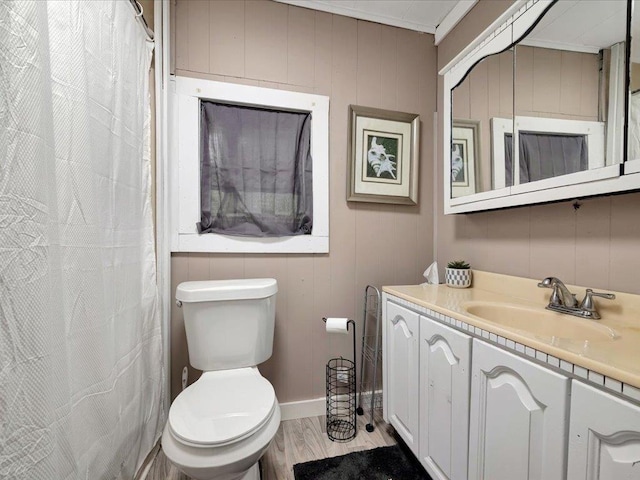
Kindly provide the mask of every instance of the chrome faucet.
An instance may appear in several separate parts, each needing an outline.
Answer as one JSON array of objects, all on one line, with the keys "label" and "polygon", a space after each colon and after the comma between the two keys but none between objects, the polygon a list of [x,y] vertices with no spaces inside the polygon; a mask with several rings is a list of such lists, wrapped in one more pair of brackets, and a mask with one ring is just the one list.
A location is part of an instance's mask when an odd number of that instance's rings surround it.
[{"label": "chrome faucet", "polygon": [[553,289],[547,309],[561,313],[565,313],[583,318],[597,320],[601,318],[600,314],[597,311],[593,298],[594,296],[609,299],[615,299],[615,294],[595,292],[591,289],[587,289],[583,300],[579,305],[574,294],[571,293],[561,280],[555,277],[547,277],[537,284],[539,288],[549,288]]}]

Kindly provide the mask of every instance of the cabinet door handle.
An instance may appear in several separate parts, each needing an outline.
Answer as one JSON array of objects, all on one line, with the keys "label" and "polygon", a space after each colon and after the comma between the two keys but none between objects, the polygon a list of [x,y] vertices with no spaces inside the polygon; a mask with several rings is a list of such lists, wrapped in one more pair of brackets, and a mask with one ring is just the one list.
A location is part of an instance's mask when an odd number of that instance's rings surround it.
[{"label": "cabinet door handle", "polygon": [[409,328],[407,322],[399,315],[395,316],[391,320],[392,325],[395,326],[402,320],[401,324],[400,322],[400,327],[401,327],[404,333],[407,338],[412,337],[413,337],[413,333]]}]

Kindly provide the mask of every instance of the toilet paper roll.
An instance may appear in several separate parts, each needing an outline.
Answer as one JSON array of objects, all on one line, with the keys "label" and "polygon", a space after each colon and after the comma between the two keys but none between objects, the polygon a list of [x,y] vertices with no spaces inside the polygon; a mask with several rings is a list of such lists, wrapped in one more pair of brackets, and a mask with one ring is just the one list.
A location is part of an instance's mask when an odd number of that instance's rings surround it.
[{"label": "toilet paper roll", "polygon": [[348,318],[326,318],[326,333],[337,333],[348,334]]}]

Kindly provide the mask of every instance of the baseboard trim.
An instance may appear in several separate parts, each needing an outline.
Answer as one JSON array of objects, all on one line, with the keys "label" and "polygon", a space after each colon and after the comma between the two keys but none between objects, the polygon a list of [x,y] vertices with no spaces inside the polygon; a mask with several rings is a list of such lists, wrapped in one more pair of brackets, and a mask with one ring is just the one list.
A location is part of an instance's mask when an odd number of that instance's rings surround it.
[{"label": "baseboard trim", "polygon": [[[305,418],[323,415],[326,413],[326,397],[321,397],[319,398],[299,401],[283,403],[280,404],[282,421],[296,419]],[[365,412],[368,412],[370,406],[371,392],[362,393],[362,401]],[[382,396],[382,390],[377,390],[376,395]],[[356,397],[356,405],[358,399]]]},{"label": "baseboard trim", "polygon": [[280,404],[282,421],[296,419],[318,416],[326,413],[326,401],[324,396],[319,398],[292,402],[282,403]]}]

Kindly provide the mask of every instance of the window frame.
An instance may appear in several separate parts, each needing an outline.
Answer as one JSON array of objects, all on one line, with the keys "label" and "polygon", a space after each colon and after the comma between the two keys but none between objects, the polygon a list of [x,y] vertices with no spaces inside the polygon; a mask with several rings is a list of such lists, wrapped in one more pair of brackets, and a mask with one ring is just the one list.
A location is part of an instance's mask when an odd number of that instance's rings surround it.
[{"label": "window frame", "polygon": [[[170,130],[171,204],[171,248],[172,252],[251,253],[329,253],[329,97],[318,95],[186,77],[175,76],[171,80],[169,117],[173,126]],[[310,112],[312,116],[311,133],[311,152],[313,164],[313,230],[311,235],[303,235],[280,237],[249,237],[231,236],[211,233],[199,234],[195,226],[200,217],[200,99],[204,99],[237,105],[276,109],[286,111]]]}]

